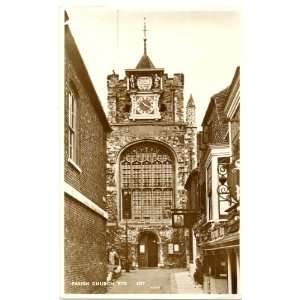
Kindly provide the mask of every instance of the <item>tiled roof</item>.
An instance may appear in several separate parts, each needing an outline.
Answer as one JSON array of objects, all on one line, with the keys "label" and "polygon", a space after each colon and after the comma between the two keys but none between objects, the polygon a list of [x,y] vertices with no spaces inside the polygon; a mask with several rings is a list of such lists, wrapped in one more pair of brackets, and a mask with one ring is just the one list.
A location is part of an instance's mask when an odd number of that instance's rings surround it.
[{"label": "tiled roof", "polygon": [[227,97],[229,90],[228,86],[227,88],[212,96],[204,117],[202,122],[202,126],[206,124],[208,121],[215,107],[216,112],[218,121],[222,122],[225,121],[226,116],[224,112],[224,108]]},{"label": "tiled roof", "polygon": [[212,97],[212,101],[214,101],[216,109],[216,113],[219,121],[221,121],[221,122],[226,120],[226,116],[224,112],[224,109],[226,102],[229,90],[229,87],[226,88]]},{"label": "tiled roof", "polygon": [[141,57],[141,58],[138,64],[137,63],[136,69],[153,69],[155,68],[150,58],[145,54]]}]

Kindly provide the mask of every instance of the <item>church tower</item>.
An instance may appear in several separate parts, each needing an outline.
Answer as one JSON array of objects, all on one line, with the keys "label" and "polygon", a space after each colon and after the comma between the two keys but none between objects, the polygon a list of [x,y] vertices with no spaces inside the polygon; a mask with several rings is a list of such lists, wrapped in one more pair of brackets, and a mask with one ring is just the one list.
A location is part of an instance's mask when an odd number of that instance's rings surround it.
[{"label": "church tower", "polygon": [[185,121],[184,116],[184,75],[178,72],[170,78],[163,68],[156,68],[147,52],[146,24],[144,24],[143,53],[135,68],[125,70],[125,78],[120,79],[118,74],[113,73],[107,76],[108,100],[108,117],[112,130],[107,139],[107,208],[109,213],[108,230],[109,242],[117,248],[123,256],[125,238],[124,229],[127,221],[130,260],[134,267],[160,267],[174,263],[181,267],[185,264],[183,239],[181,230],[172,228],[171,210],[175,208],[185,208],[186,196],[184,186],[187,176],[196,161],[196,141],[195,106],[191,97],[188,103]]}]

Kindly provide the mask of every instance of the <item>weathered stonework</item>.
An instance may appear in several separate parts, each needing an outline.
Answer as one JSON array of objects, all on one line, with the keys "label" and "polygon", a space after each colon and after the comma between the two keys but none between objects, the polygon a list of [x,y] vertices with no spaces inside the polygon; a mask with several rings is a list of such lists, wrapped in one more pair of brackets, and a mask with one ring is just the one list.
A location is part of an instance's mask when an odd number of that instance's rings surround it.
[{"label": "weathered stonework", "polygon": [[[174,198],[175,208],[184,208],[187,200],[184,185],[189,173],[196,165],[196,127],[194,123],[195,115],[195,107],[188,104],[186,114],[188,120],[184,120],[184,101],[183,97],[184,79],[184,74],[174,74],[174,78],[169,78],[163,69],[148,68],[150,69],[138,69],[126,70],[126,75],[124,79],[119,79],[119,74],[112,74],[107,76],[108,100],[108,118],[112,129],[107,138],[107,169],[106,173],[107,195],[107,207],[109,215],[109,232],[114,233],[110,235],[110,243],[114,244],[121,254],[124,255],[125,225],[120,209],[122,197],[120,182],[120,157],[124,150],[135,143],[150,142],[163,145],[170,150],[174,158],[174,174],[175,178],[174,191]],[[165,266],[169,264],[181,266],[185,263],[185,250],[183,232],[180,228],[176,230],[172,228],[172,220],[170,218],[159,220],[128,220],[128,237],[131,261],[133,266],[138,266],[139,241],[143,233],[148,232],[155,234],[158,245],[158,266]],[[160,95],[159,102],[160,119],[151,119],[151,115],[148,119],[135,120],[129,119],[132,105],[130,95],[137,92],[134,83],[131,89],[129,83],[130,77],[152,76],[153,82],[157,73],[160,77],[160,83],[156,86],[152,85],[151,91]],[[168,247],[169,243],[176,243],[180,245],[180,251],[176,254],[168,254]]]}]

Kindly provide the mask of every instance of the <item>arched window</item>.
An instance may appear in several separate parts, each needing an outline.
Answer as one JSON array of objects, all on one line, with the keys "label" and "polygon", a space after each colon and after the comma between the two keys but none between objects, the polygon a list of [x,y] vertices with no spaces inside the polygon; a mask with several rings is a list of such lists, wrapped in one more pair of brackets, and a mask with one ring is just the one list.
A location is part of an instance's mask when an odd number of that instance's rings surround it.
[{"label": "arched window", "polygon": [[[122,201],[121,207],[123,211],[121,215],[136,220],[159,220],[171,218],[171,209],[173,208],[174,198],[174,158],[170,151],[165,147],[159,144],[148,142],[141,142],[130,147],[121,154],[120,163],[120,177]],[[123,195],[130,195],[130,205],[125,204]],[[124,213],[124,209],[131,210]]]}]

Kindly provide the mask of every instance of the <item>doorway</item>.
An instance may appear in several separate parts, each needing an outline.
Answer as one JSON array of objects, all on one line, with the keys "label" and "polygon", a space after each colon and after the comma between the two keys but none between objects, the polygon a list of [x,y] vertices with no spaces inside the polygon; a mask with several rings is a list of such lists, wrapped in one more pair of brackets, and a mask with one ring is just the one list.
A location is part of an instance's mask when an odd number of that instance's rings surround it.
[{"label": "doorway", "polygon": [[236,261],[237,257],[235,252],[233,251],[231,251],[230,254],[231,270],[232,290],[232,294],[237,294],[237,266]]},{"label": "doorway", "polygon": [[158,241],[157,237],[154,233],[150,232],[145,232],[143,233],[142,233],[139,240],[138,257],[138,263],[140,268],[151,267],[157,267],[158,265]]}]

